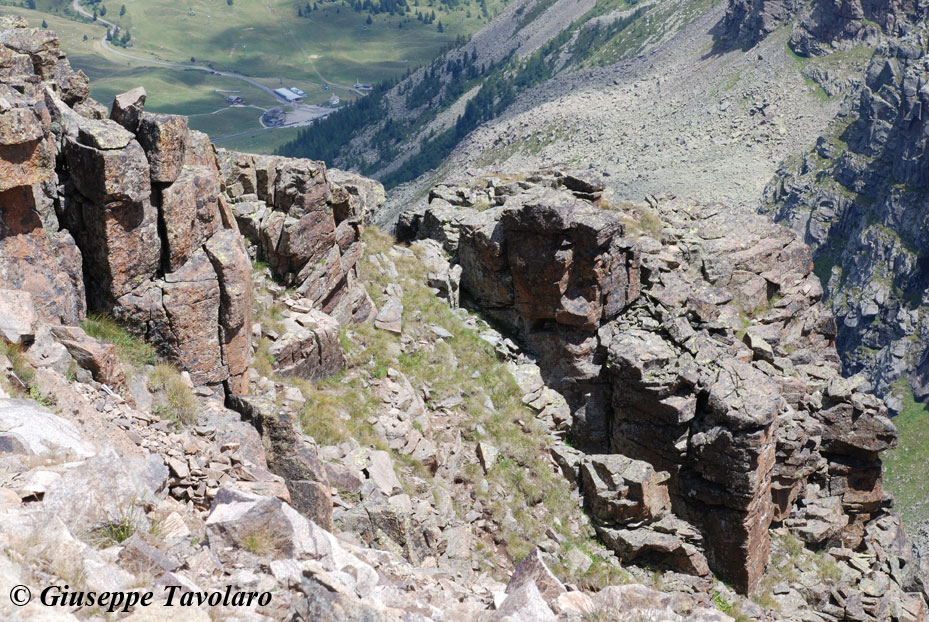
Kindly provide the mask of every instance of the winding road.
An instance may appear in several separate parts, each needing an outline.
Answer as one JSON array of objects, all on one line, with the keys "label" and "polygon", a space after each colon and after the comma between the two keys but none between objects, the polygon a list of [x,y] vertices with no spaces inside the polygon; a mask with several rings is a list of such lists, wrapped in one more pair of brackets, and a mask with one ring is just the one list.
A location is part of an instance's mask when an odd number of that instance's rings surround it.
[{"label": "winding road", "polygon": [[[100,40],[101,46],[109,52],[118,56],[159,66],[181,69],[199,70],[213,74],[236,79],[246,82],[270,95],[277,100],[279,99],[270,88],[252,79],[242,75],[230,72],[217,71],[206,67],[194,65],[167,62],[136,56],[115,48],[107,40],[107,34],[103,34]],[[86,17],[93,19],[93,15],[80,5],[79,0],[72,0],[73,9]],[[117,25],[98,16],[96,22],[103,24],[107,27],[107,33],[111,27],[116,29]]]},{"label": "winding road", "polygon": [[[272,89],[246,76],[232,72],[215,70],[210,68],[191,64],[173,63],[132,55],[109,44],[106,33],[100,39],[101,46],[109,52],[118,56],[154,65],[185,70],[196,70],[243,81],[265,92],[277,101],[283,101]],[[72,0],[72,8],[83,16],[93,19],[93,14],[80,5],[80,0]],[[364,95],[361,91],[350,87],[333,83],[327,80],[326,84]],[[105,25],[108,33],[110,28],[116,28],[117,25],[98,16],[96,22]]]}]

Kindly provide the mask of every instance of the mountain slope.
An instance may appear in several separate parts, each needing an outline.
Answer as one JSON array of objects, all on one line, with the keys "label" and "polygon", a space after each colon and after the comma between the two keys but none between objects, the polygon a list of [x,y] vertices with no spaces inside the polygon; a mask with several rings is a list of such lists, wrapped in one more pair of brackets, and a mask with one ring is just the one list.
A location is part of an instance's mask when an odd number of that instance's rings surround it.
[{"label": "mountain slope", "polygon": [[364,104],[367,114],[359,115],[361,109],[333,117],[304,133],[281,151],[292,156],[312,154],[381,178],[389,187],[411,180],[441,163],[472,130],[502,114],[521,94],[555,75],[584,67],[599,66],[634,57],[663,42],[714,4],[711,0],[703,0],[685,5],[671,1],[633,2],[626,0],[557,0],[514,3],[463,46],[419,70]]}]

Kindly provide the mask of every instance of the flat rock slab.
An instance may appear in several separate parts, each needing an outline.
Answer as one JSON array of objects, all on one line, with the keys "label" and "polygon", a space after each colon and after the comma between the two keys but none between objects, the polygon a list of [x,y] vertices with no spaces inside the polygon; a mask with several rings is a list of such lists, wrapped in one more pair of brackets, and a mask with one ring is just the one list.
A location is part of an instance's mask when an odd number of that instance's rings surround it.
[{"label": "flat rock slab", "polygon": [[32,340],[34,336],[36,323],[38,319],[31,294],[25,291],[5,289],[0,289],[0,334],[6,341],[17,344]]},{"label": "flat rock slab", "polygon": [[403,306],[399,298],[391,295],[381,308],[375,319],[375,327],[397,334],[402,333],[402,322]]},{"label": "flat rock slab", "polygon": [[3,448],[18,446],[20,450],[13,452],[39,456],[62,453],[72,457],[85,458],[94,454],[94,450],[90,443],[84,440],[76,427],[69,421],[51,413],[30,400],[10,399],[0,399],[0,454],[8,452]]}]

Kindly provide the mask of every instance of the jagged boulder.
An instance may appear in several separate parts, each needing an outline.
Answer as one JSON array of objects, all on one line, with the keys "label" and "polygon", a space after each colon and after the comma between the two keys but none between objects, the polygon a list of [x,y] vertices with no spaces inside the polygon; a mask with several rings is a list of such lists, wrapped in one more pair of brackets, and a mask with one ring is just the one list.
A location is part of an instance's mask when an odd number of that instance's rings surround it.
[{"label": "jagged boulder", "polygon": [[269,351],[275,360],[275,368],[281,375],[294,376],[315,380],[323,379],[334,374],[344,367],[345,361],[339,339],[339,323],[333,318],[320,311],[312,309],[306,312],[284,319],[284,334],[274,342]]},{"label": "jagged boulder", "polygon": [[[543,172],[522,183],[519,189],[495,196],[496,207],[480,210],[466,207],[470,189],[439,189],[429,207],[402,219],[410,238],[434,236],[461,267],[462,293],[515,332],[537,356],[543,380],[566,396],[578,437],[600,448],[584,461],[557,454],[561,468],[579,479],[602,540],[622,556],[703,576],[711,568],[745,593],[757,587],[770,557],[769,527],[777,521],[808,542],[840,541],[854,548],[862,544],[865,526],[885,515],[888,501],[880,482],[879,452],[894,445],[895,432],[880,401],[866,393],[861,382],[839,382],[839,362],[834,348],[835,322],[823,308],[809,249],[795,235],[754,215],[662,195],[652,198],[650,207],[663,221],[659,240],[638,229],[641,210],[595,208],[597,185],[568,181],[568,175]],[[632,229],[637,240],[618,238]],[[475,181],[478,194],[490,181]]]},{"label": "jagged boulder", "polygon": [[656,472],[650,463],[637,461],[618,454],[586,456],[580,468],[582,487],[593,516],[602,522],[624,524],[656,520],[670,511],[670,500],[666,484],[670,476],[665,472]]},{"label": "jagged boulder", "polygon": [[380,186],[343,173],[339,177],[346,180],[348,189],[331,182],[323,162],[276,157],[240,154],[221,150],[219,154],[228,199],[241,231],[252,244],[254,257],[268,262],[275,278],[293,287],[315,307],[334,317],[341,323],[369,320],[374,312],[374,305],[357,281],[364,218],[369,202],[376,204]]}]

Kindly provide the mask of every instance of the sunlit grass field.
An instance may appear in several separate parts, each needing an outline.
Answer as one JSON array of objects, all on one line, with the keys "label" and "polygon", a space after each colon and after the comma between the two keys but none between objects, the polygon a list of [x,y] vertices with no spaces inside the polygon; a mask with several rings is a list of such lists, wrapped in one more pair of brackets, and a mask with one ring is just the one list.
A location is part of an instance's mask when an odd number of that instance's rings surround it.
[{"label": "sunlit grass field", "polygon": [[[307,92],[307,103],[324,104],[336,93],[344,103],[360,95],[347,88],[358,82],[372,83],[395,77],[430,61],[460,35],[469,35],[489,20],[482,13],[478,0],[463,0],[453,10],[435,0],[408,0],[410,9],[405,15],[372,14],[357,12],[344,0],[315,2],[317,9],[298,17],[297,7],[303,11],[307,3],[288,0],[204,0],[171,1],[163,0],[104,0],[105,18],[131,34],[131,47],[116,50],[152,61],[197,65],[248,76],[268,87],[295,86]],[[73,20],[70,0],[36,0],[37,10],[0,5],[0,11],[25,16],[33,27],[45,21],[59,36],[73,66],[84,71],[91,78],[91,96],[109,106],[114,95],[139,85],[147,88],[146,110],[192,115],[191,126],[218,138],[258,129],[261,110],[280,104],[272,96],[244,81],[195,70],[161,67],[142,60],[125,58],[104,48],[99,41],[105,32],[104,25]],[[230,139],[221,146],[269,152],[293,136],[296,130],[283,129]],[[226,109],[225,96],[235,93],[255,108]],[[427,24],[416,19],[416,12],[437,14],[435,23]],[[504,0],[488,0],[488,17],[503,6]]]}]

